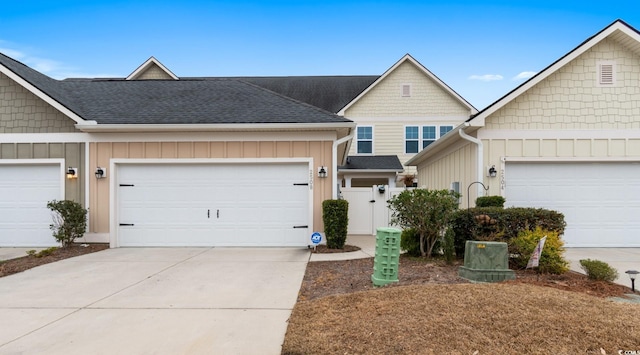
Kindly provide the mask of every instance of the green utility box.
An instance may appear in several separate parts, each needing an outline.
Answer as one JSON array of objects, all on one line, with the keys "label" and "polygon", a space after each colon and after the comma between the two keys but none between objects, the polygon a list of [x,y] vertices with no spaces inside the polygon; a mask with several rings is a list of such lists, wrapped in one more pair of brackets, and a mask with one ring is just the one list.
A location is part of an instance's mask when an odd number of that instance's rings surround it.
[{"label": "green utility box", "polygon": [[515,275],[514,271],[508,268],[508,251],[506,243],[500,242],[467,241],[465,247],[464,266],[459,267],[459,276],[468,280],[478,282],[497,282],[507,280],[515,279]]},{"label": "green utility box", "polygon": [[376,235],[376,245],[374,261],[374,271],[371,277],[374,286],[378,287],[391,283],[398,282],[398,270],[401,240],[401,230],[394,228],[378,228]]}]

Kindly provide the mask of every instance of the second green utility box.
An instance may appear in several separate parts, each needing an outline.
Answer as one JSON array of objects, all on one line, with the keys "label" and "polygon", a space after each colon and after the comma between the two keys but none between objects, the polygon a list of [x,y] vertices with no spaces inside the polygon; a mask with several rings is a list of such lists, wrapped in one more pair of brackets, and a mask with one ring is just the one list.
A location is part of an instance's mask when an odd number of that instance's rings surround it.
[{"label": "second green utility box", "polygon": [[471,241],[466,241],[464,261],[464,266],[459,267],[459,276],[468,280],[476,282],[499,282],[501,281],[515,279],[515,273],[508,268],[508,250],[507,243],[499,242]]},{"label": "second green utility box", "polygon": [[387,228],[383,227],[377,229],[376,238],[376,245],[374,261],[374,271],[371,277],[374,286],[378,287],[394,282],[398,282],[398,273],[401,239],[401,231],[396,228]]}]

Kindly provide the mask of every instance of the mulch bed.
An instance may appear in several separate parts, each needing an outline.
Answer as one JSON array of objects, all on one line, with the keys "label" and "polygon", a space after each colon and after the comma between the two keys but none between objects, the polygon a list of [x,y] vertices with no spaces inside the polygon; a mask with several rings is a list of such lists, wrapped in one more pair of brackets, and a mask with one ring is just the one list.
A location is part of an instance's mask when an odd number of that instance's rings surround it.
[{"label": "mulch bed", "polygon": [[23,257],[8,260],[0,262],[0,277],[2,277],[17,273],[42,265],[68,258],[95,252],[109,248],[109,244],[105,243],[93,243],[89,244],[73,244],[64,248],[57,248],[48,255],[40,257],[33,255],[26,255]]},{"label": "mulch bed", "polygon": [[328,246],[323,244],[321,245],[317,245],[315,249],[316,250],[312,249],[312,253],[319,253],[326,254],[337,253],[352,252],[361,250],[361,248],[356,246],[350,245],[344,245],[344,249],[331,249],[327,247]]}]

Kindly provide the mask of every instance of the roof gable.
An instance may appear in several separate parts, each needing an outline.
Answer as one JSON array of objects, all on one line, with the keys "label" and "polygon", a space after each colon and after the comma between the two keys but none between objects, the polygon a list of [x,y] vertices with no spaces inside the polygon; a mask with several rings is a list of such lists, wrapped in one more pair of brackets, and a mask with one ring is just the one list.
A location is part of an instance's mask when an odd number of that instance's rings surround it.
[{"label": "roof gable", "polygon": [[485,125],[485,118],[502,108],[539,83],[546,79],[577,58],[604,40],[610,38],[621,44],[630,50],[640,55],[640,33],[635,29],[623,21],[618,19],[593,36],[589,38],[572,50],[560,58],[531,78],[502,97],[468,120],[471,125],[481,127]]},{"label": "roof gable", "polygon": [[411,56],[410,54],[406,54],[397,62],[375,81],[339,111],[338,114],[345,115],[345,112],[379,85],[395,71],[406,63],[410,63],[418,69],[423,74],[436,84],[440,88],[463,106],[468,109],[471,114],[475,114],[478,110],[461,96],[425,67]]},{"label": "roof gable", "polygon": [[155,58],[152,56],[127,77],[126,80],[179,80],[179,78],[175,75],[167,68]]}]

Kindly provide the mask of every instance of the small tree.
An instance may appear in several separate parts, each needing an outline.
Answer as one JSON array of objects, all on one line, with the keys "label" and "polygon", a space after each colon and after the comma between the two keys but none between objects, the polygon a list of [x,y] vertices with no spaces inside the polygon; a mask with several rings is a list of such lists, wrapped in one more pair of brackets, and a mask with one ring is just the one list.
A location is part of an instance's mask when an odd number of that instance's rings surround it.
[{"label": "small tree", "polygon": [[391,224],[399,226],[403,228],[412,228],[420,235],[420,252],[422,257],[431,256],[434,246],[448,227],[454,213],[458,207],[458,194],[447,190],[412,189],[414,190],[406,190],[388,201],[389,206],[392,210]]},{"label": "small tree", "polygon": [[86,231],[86,218],[87,210],[82,207],[78,202],[67,200],[58,201],[54,200],[47,203],[47,207],[53,211],[53,222],[50,227],[56,240],[61,243],[63,247],[66,247],[74,242],[76,238],[82,237]]}]

